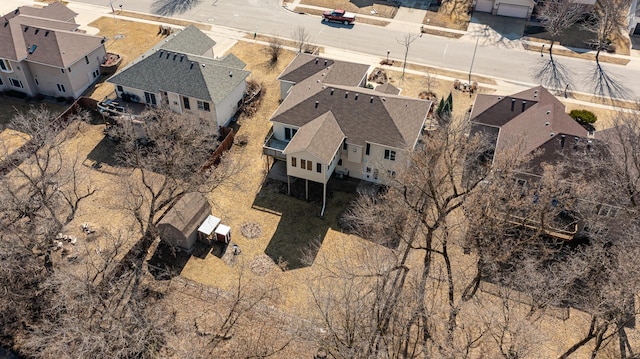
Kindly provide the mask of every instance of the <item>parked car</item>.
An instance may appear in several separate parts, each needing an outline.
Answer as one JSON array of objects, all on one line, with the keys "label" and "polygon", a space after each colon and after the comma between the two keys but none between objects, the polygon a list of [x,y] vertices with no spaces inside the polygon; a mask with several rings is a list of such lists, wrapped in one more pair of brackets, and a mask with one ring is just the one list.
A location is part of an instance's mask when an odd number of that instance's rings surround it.
[{"label": "parked car", "polygon": [[345,25],[350,25],[354,23],[356,18],[356,14],[339,9],[335,9],[335,10],[323,12],[322,19],[323,22],[329,21],[332,22],[339,22]]}]

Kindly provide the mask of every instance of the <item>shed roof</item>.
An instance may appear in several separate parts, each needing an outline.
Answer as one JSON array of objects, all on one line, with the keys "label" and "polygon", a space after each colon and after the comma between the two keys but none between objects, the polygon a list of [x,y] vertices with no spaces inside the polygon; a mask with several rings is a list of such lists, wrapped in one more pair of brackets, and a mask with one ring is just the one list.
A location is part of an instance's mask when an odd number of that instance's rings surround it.
[{"label": "shed roof", "polygon": [[184,194],[165,215],[159,222],[159,225],[165,224],[173,227],[180,231],[183,235],[188,236],[196,230],[199,226],[203,216],[209,214],[211,210],[210,205],[206,197],[199,193],[194,192]]}]

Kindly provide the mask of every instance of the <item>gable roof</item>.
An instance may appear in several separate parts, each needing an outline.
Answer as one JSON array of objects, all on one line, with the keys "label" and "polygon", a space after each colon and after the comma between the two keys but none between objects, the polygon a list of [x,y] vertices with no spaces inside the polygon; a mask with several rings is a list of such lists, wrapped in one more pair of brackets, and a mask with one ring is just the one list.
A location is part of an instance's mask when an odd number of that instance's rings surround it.
[{"label": "gable roof", "polygon": [[176,93],[186,96],[216,103],[223,101],[227,95],[249,76],[250,72],[236,67],[229,67],[228,62],[223,62],[211,58],[161,50],[146,55],[123,69],[110,78],[108,82],[149,92],[156,93],[160,90]]},{"label": "gable roof", "polygon": [[495,149],[497,156],[508,148],[516,145],[520,146],[520,155],[530,153],[552,138],[562,134],[568,136],[587,137],[587,130],[565,113],[565,106],[541,85],[509,96],[478,95],[471,112],[470,119],[474,126],[485,126],[499,128]]},{"label": "gable roof", "polygon": [[324,163],[329,163],[344,140],[345,136],[335,118],[331,112],[327,112],[319,116],[300,128],[284,150],[282,154],[290,154],[302,151],[306,151],[314,156]]},{"label": "gable roof", "polygon": [[[0,24],[0,57],[16,61],[22,61],[26,59],[35,62],[58,67],[68,67],[102,45],[103,38],[76,32],[78,25],[73,22],[73,18],[76,14],[58,1],[43,8],[36,8],[25,6],[20,7],[10,14],[3,17],[4,23]],[[27,51],[31,48],[35,51]]]},{"label": "gable roof", "polygon": [[30,16],[37,17],[66,22],[72,22],[73,20],[78,14],[70,9],[60,1],[58,1],[41,8],[29,6],[21,6],[13,12],[16,14],[28,15]]},{"label": "gable roof", "polygon": [[382,93],[397,95],[400,94],[401,90],[390,83],[386,83],[382,84],[375,87],[375,90]]},{"label": "gable roof", "polygon": [[213,47],[216,43],[215,41],[194,26],[190,25],[179,32],[173,34],[161,44],[160,48],[164,50],[175,52],[197,55],[202,55]]},{"label": "gable roof", "polygon": [[278,78],[278,80],[296,83],[303,81],[314,75],[322,74],[323,82],[337,85],[352,86],[359,86],[366,75],[370,65],[358,64],[330,59],[304,53],[299,53],[290,64],[289,64]]}]

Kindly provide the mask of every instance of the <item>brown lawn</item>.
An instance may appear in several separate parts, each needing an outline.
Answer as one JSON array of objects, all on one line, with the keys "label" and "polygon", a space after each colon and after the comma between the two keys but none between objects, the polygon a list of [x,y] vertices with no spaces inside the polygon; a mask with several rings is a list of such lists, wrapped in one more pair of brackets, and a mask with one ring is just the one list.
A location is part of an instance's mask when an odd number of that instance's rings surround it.
[{"label": "brown lawn", "polygon": [[[163,39],[162,35],[158,35],[158,26],[134,21],[115,19],[111,17],[101,17],[88,25],[100,29],[100,32],[96,36],[104,36],[108,39],[105,45],[107,51],[119,54],[123,57],[122,62],[118,68],[122,68]],[[114,92],[114,86],[103,81],[107,78],[103,76],[97,83],[88,89],[85,95],[100,101]],[[124,35],[124,38],[117,39],[116,35]]]}]

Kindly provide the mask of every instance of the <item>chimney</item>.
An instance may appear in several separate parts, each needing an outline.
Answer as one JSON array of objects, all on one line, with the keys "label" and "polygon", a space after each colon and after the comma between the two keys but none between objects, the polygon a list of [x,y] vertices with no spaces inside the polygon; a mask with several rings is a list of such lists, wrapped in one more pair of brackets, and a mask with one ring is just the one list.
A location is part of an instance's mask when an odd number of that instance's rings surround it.
[{"label": "chimney", "polygon": [[526,101],[522,101],[522,105],[521,112],[524,112],[526,107]]},{"label": "chimney", "polygon": [[566,136],[565,135],[561,135],[560,142],[560,147],[563,148],[564,148]]},{"label": "chimney", "polygon": [[334,91],[333,87],[330,92],[330,95],[333,95]]},{"label": "chimney", "polygon": [[345,92],[345,98],[349,98],[348,97],[349,92]]},{"label": "chimney", "polygon": [[315,101],[315,108],[318,108],[319,102],[320,101]]},{"label": "chimney", "polygon": [[370,98],[370,101],[368,102],[373,103],[374,98],[372,95]]},{"label": "chimney", "polygon": [[358,100],[358,95],[360,94],[356,93],[355,96],[355,100]]},{"label": "chimney", "polygon": [[514,111],[515,103],[516,100],[514,99],[512,99],[511,106],[511,111]]}]

